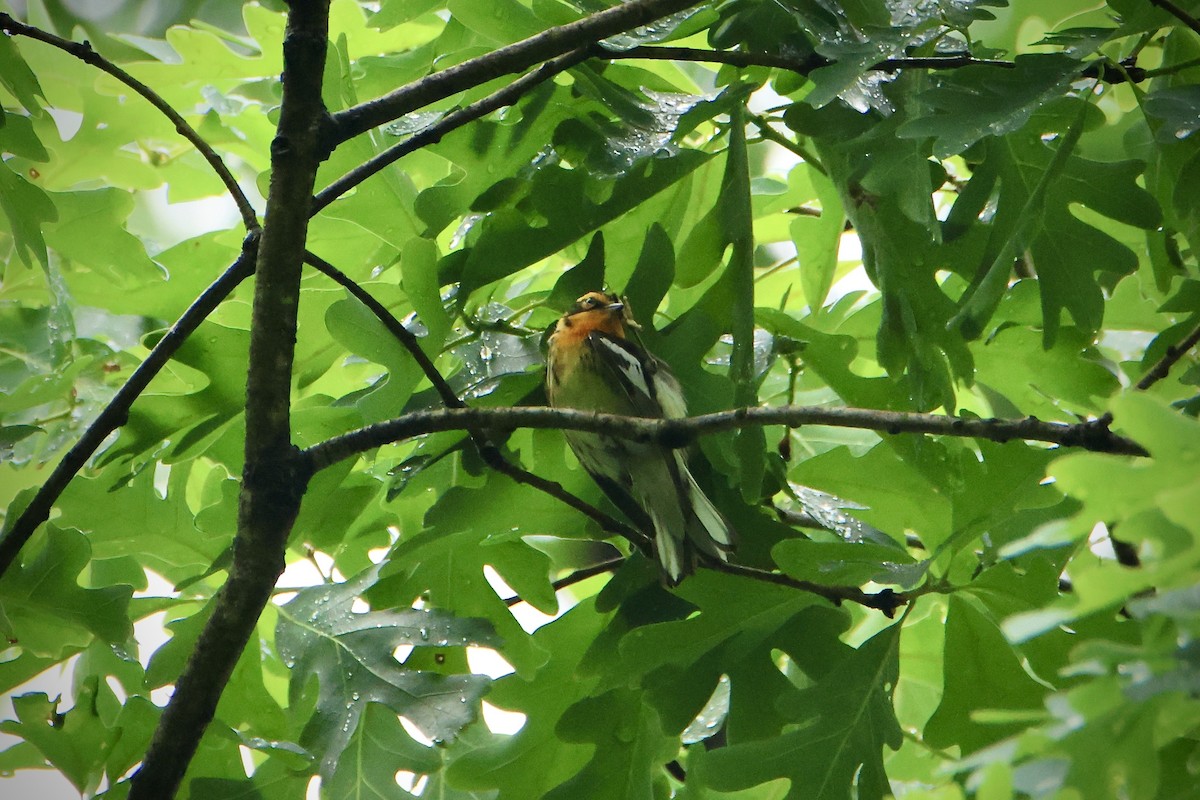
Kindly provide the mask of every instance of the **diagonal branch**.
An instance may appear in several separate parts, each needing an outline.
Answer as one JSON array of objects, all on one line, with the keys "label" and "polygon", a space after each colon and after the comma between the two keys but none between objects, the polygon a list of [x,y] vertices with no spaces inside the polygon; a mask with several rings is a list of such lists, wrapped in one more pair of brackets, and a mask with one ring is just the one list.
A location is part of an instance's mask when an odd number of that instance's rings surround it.
[{"label": "diagonal branch", "polygon": [[438,142],[447,134],[494,111],[512,104],[534,87],[589,58],[592,54],[590,47],[582,47],[547,62],[501,89],[463,108],[450,112],[444,118],[366,161],[331,183],[314,196],[310,213],[314,215],[355,186],[411,152]]},{"label": "diagonal branch", "polygon": [[54,504],[73,478],[113,431],[124,425],[134,402],[184,342],[228,295],[244,280],[252,274],[257,252],[258,234],[257,230],[246,237],[241,254],[184,312],[159,341],[100,413],[88,426],[80,438],[65,454],[25,508],[0,539],[0,576],[5,573],[39,525],[46,521]]},{"label": "diagonal branch", "polygon": [[1179,20],[1196,33],[1200,35],[1200,20],[1185,11],[1180,7],[1170,0],[1148,0],[1151,4],[1164,10]]},{"label": "diagonal branch", "polygon": [[655,441],[665,446],[684,447],[698,436],[751,426],[778,425],[793,427],[812,424],[873,430],[886,434],[915,433],[979,438],[1004,443],[1018,438],[1114,454],[1148,456],[1148,452],[1134,441],[1110,432],[1111,416],[1076,424],[1044,422],[1034,417],[1012,420],[965,418],[940,415],[867,409],[800,406],[774,407],[747,408],[679,419],[650,419],[545,407],[463,408],[414,412],[326,440],[303,451],[309,469],[315,472],[341,460],[393,442],[440,431],[491,428],[569,429],[622,437],[638,441]]},{"label": "diagonal branch", "polygon": [[[618,569],[626,560],[626,556],[617,556],[577,570],[563,577],[556,580],[551,584],[556,592],[581,582],[589,578]],[[509,608],[527,602],[519,595],[513,595],[504,599],[505,603]]]},{"label": "diagonal branch", "polygon": [[1171,367],[1200,342],[1200,326],[1196,327],[1185,339],[1177,344],[1168,346],[1164,354],[1142,377],[1134,387],[1138,390],[1147,390],[1158,381],[1167,376]]},{"label": "diagonal branch", "polygon": [[895,610],[910,601],[909,593],[898,593],[890,589],[886,589],[873,593],[864,592],[860,587],[844,585],[826,585],[794,578],[788,575],[710,558],[705,558],[702,565],[716,571],[789,587],[820,596],[835,605],[840,605],[844,602],[851,602],[865,607],[881,610],[889,619],[894,616]]},{"label": "diagonal branch", "polygon": [[214,171],[234,201],[249,235],[237,260],[208,287],[184,312],[72,447],[66,453],[26,507],[0,540],[0,576],[5,573],[38,526],[47,520],[54,504],[73,478],[113,431],[125,424],[132,404],[190,335],[233,290],[252,273],[257,254],[259,222],[252,206],[223,160],[189,123],[156,92],[98,53],[87,42],[77,43],[17,21],[7,14],[0,13],[0,30],[10,35],[20,35],[51,45],[112,76],[145,99],[173,123],[177,131],[196,148]]},{"label": "diagonal branch", "polygon": [[51,45],[112,76],[145,99],[173,123],[177,131],[197,149],[217,175],[236,204],[246,230],[255,230],[260,226],[252,206],[234,177],[221,158],[188,122],[156,92],[121,68],[96,52],[88,42],[77,43],[60,37],[36,27],[19,22],[6,13],[0,13],[0,30],[11,35],[20,35]]},{"label": "diagonal branch", "polygon": [[326,146],[330,151],[340,143],[416,110],[465,90],[502,76],[527,70],[537,64],[556,58],[580,47],[629,30],[699,4],[700,0],[629,0],[611,8],[567,24],[551,28],[528,38],[420,79],[386,95],[333,114]]}]

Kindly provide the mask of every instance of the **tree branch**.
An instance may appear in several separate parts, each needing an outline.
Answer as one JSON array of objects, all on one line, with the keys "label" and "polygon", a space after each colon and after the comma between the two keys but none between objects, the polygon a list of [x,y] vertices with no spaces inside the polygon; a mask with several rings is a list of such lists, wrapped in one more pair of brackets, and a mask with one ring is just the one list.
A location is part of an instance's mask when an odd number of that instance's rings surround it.
[{"label": "tree branch", "polygon": [[[716,571],[745,578],[784,586],[820,596],[835,605],[850,602],[882,611],[888,618],[893,618],[896,609],[906,604],[915,596],[923,592],[919,589],[912,593],[898,593],[888,588],[874,593],[863,592],[858,586],[836,585],[824,585],[793,578],[785,574],[727,562],[703,556],[700,566]],[[553,582],[553,589],[557,591],[597,575],[617,569],[626,561],[625,557],[615,557],[575,571]],[[527,602],[517,594],[504,600],[508,608]]]},{"label": "tree branch", "polygon": [[253,265],[257,256],[258,232],[254,231],[244,240],[242,253],[184,312],[152,349],[95,419],[88,426],[79,439],[64,455],[29,503],[0,539],[0,576],[6,572],[39,525],[48,519],[53,506],[69,483],[112,432],[126,423],[132,404],[191,334],[239,284],[253,273]]},{"label": "tree branch", "polygon": [[[552,585],[555,592],[576,584],[594,576],[616,570],[627,560],[624,556],[617,556],[587,567],[582,568],[554,581]],[[505,604],[510,608],[526,602],[519,594],[504,599]]]},{"label": "tree branch", "polygon": [[817,595],[836,605],[846,602],[852,602],[866,607],[881,610],[889,619],[893,617],[896,609],[906,604],[910,599],[907,594],[886,589],[873,593],[868,593],[855,586],[824,585],[794,578],[788,575],[705,557],[702,562],[705,567],[724,573],[789,587]]},{"label": "tree branch", "polygon": [[1200,325],[1194,331],[1178,344],[1168,346],[1164,354],[1142,377],[1137,383],[1135,389],[1144,391],[1148,389],[1159,380],[1166,377],[1171,367],[1200,342]]},{"label": "tree branch", "polygon": [[290,395],[301,276],[308,217],[306,205],[294,199],[311,197],[319,158],[319,132],[327,116],[320,97],[328,34],[328,0],[291,3],[283,47],[283,95],[278,128],[271,147],[272,165],[266,224],[258,254],[247,380],[245,459],[238,513],[238,526],[228,578],[214,599],[212,613],[162,715],[142,765],[132,779],[129,800],[161,800],[175,795],[204,730],[212,719],[221,694],[285,566],[285,547],[308,481],[290,437]]},{"label": "tree branch", "polygon": [[887,434],[916,433],[980,438],[998,442],[1023,439],[1122,455],[1148,456],[1147,451],[1135,442],[1110,432],[1111,416],[1076,424],[1039,421],[1035,416],[1020,420],[976,419],[927,414],[866,409],[793,406],[738,409],[682,419],[649,419],[543,407],[521,407],[486,409],[466,408],[413,412],[397,418],[349,432],[308,448],[303,454],[313,471],[386,444],[435,432],[476,428],[505,428],[566,429],[605,434],[645,442],[654,441],[669,447],[684,447],[698,436],[755,425],[785,425],[791,427],[814,424],[874,430]]},{"label": "tree branch", "polygon": [[1200,35],[1200,20],[1185,11],[1170,0],[1148,0],[1151,4],[1163,9],[1175,17],[1196,33]]},{"label": "tree branch", "polygon": [[244,226],[249,231],[259,227],[256,215],[249,201],[221,158],[186,120],[157,93],[109,60],[97,53],[87,41],[78,43],[65,39],[43,30],[17,21],[8,14],[0,12],[0,30],[11,35],[20,35],[51,45],[112,76],[145,99],[173,123],[177,131],[197,149],[217,175],[236,204]]},{"label": "tree branch", "polygon": [[534,87],[589,58],[592,53],[591,48],[583,47],[572,51],[524,75],[505,87],[463,108],[450,112],[442,119],[373,157],[331,183],[314,196],[310,213],[314,215],[351,189],[401,158],[423,147],[437,143],[447,134],[494,111],[512,104]]},{"label": "tree branch", "polygon": [[[800,58],[774,54],[727,50],[711,50],[699,48],[664,46],[638,46],[620,51],[604,51],[596,56],[612,60],[625,59],[673,60],[718,63],[741,67],[762,66],[783,69],[806,75],[814,70],[836,63],[831,59],[815,54]],[[1012,61],[976,58],[966,54],[944,56],[885,59],[869,68],[873,71],[895,72],[904,69],[955,69],[976,65],[1010,69],[1016,67]]]},{"label": "tree branch", "polygon": [[611,8],[570,23],[552,28],[521,41],[430,75],[383,96],[333,114],[326,147],[331,151],[338,144],[376,127],[457,93],[505,75],[524,71],[537,64],[559,57],[577,48],[629,30],[699,4],[699,0],[629,0]]}]

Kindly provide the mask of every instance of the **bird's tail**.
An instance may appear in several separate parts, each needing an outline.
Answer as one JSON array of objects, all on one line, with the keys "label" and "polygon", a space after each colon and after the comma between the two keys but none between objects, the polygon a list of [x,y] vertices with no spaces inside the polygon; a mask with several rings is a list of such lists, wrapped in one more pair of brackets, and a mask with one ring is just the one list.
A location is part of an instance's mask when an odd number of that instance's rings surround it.
[{"label": "bird's tail", "polygon": [[680,458],[681,473],[690,507],[691,515],[687,529],[688,538],[699,550],[722,561],[728,561],[730,555],[736,547],[736,533],[730,524],[698,485],[690,472]]},{"label": "bird's tail", "polygon": [[670,586],[677,585],[695,570],[696,555],[700,553],[727,562],[736,544],[736,537],[732,527],[699,486],[688,469],[682,454],[675,452],[673,464],[668,456],[662,459],[632,459],[630,465],[638,504],[650,519],[654,532],[654,550],[661,565],[666,583]]}]

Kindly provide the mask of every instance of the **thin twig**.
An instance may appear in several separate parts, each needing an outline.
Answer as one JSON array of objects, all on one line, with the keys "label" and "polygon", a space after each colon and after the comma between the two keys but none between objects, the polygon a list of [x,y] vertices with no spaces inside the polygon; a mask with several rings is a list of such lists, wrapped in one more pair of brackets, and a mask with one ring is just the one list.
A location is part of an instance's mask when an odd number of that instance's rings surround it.
[{"label": "thin twig", "polygon": [[561,56],[577,48],[629,30],[699,4],[699,0],[629,0],[613,7],[567,24],[551,28],[528,38],[420,79],[386,95],[333,114],[328,150],[353,137],[450,96],[505,75],[524,71],[536,65]]},{"label": "thin twig", "polygon": [[1151,4],[1163,9],[1174,16],[1188,27],[1198,34],[1200,34],[1200,20],[1185,11],[1170,0],[1148,0]]},{"label": "thin twig", "polygon": [[837,605],[847,601],[866,607],[880,610],[889,618],[893,617],[896,609],[910,601],[910,596],[906,593],[899,593],[886,588],[878,592],[868,593],[856,586],[824,585],[794,578],[785,574],[722,561],[718,559],[706,558],[703,565],[716,571],[789,587],[817,595]]},{"label": "thin twig", "polygon": [[1185,70],[1200,67],[1200,58],[1195,58],[1186,61],[1171,65],[1148,70],[1144,74],[1145,78],[1150,79],[1164,75],[1173,74]]},{"label": "thin twig", "polygon": [[[587,567],[582,568],[554,581],[552,585],[555,592],[581,582],[594,576],[613,571],[620,567],[627,559],[623,556],[617,556]],[[514,595],[503,600],[509,608],[528,601],[518,595]]]},{"label": "thin twig", "polygon": [[771,506],[779,520],[790,526],[821,530],[828,530],[830,527],[818,520],[809,513],[795,510],[782,508],[777,506]]},{"label": "thin twig", "polygon": [[411,152],[438,142],[447,134],[494,111],[514,103],[532,88],[587,59],[591,51],[589,47],[581,47],[551,61],[524,75],[505,87],[465,107],[451,112],[435,123],[362,163],[339,178],[314,195],[310,214],[314,215],[355,186]]},{"label": "thin twig", "polygon": [[1142,377],[1134,387],[1138,390],[1146,390],[1159,380],[1166,377],[1171,367],[1200,342],[1200,325],[1193,332],[1178,344],[1168,346],[1164,354]]},{"label": "thin twig", "polygon": [[[882,611],[888,618],[893,618],[896,609],[908,603],[912,598],[929,590],[928,588],[906,593],[899,593],[887,588],[875,593],[864,592],[858,586],[840,585],[824,585],[794,578],[785,574],[727,562],[703,556],[699,564],[704,568],[757,581],[771,583],[817,595],[836,605],[848,602]],[[615,557],[578,570],[552,583],[555,591],[578,583],[589,578],[619,568],[625,561],[625,557]],[[517,594],[504,600],[510,608],[526,601]]]},{"label": "thin twig", "polygon": [[222,159],[188,122],[155,91],[95,51],[89,42],[76,43],[43,30],[17,21],[8,14],[0,12],[0,30],[11,35],[20,35],[51,45],[112,76],[149,102],[174,124],[177,131],[197,149],[217,175],[236,204],[244,226],[248,231],[257,229],[259,225],[254,209]]},{"label": "thin twig", "polygon": [[[564,489],[559,483],[543,478],[525,470],[507,460],[482,429],[470,427],[467,431],[485,463],[519,483],[525,484],[552,496],[584,514],[599,524],[603,530],[625,537],[644,551],[649,545],[649,539],[638,530],[616,519]],[[438,393],[444,405],[450,408],[467,408],[466,404],[457,395],[422,348],[417,338],[384,306],[360,285],[332,264],[310,252],[306,252],[305,261],[336,282],[367,307],[406,349]]]},{"label": "thin twig", "polygon": [[768,121],[757,115],[751,115],[750,120],[760,132],[763,137],[785,148],[800,158],[813,169],[828,178],[828,172],[824,166],[817,157],[801,145],[776,131],[771,127]]},{"label": "thin twig", "polygon": [[789,426],[818,425],[867,429],[889,434],[914,433],[979,438],[999,442],[1022,439],[1115,454],[1146,456],[1148,452],[1134,441],[1110,432],[1111,416],[1076,424],[1041,421],[1034,417],[1012,420],[963,418],[940,415],[867,409],[800,406],[782,406],[739,409],[680,419],[650,419],[546,407],[474,408],[418,411],[334,437],[305,450],[303,454],[313,472],[382,445],[435,432],[475,428],[498,429],[567,429],[603,434],[674,447],[683,447],[699,436],[752,426],[777,425]]},{"label": "thin twig", "polygon": [[151,350],[96,418],[88,426],[79,439],[64,455],[30,502],[0,539],[0,576],[5,573],[39,525],[47,520],[54,504],[73,478],[113,431],[126,423],[132,404],[188,337],[233,290],[239,284],[253,273],[259,232],[255,231],[246,237],[241,254],[185,311]]}]

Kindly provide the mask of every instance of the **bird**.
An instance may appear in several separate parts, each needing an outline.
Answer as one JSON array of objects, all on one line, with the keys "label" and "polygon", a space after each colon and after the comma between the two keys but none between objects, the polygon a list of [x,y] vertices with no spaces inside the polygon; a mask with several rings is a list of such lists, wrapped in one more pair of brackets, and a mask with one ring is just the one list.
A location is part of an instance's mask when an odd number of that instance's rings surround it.
[{"label": "bird", "polygon": [[[730,524],[698,485],[688,467],[686,450],[595,433],[565,430],[565,436],[578,461],[616,506],[649,535],[666,585],[673,588],[694,571],[700,554],[727,562],[736,546],[736,535]],[[687,415],[686,402],[679,382],[665,364],[629,337],[638,327],[627,303],[611,292],[591,291],[578,298],[559,320],[549,338],[546,379],[547,394],[550,406],[647,418],[679,418]]]}]

